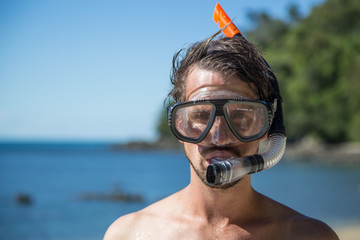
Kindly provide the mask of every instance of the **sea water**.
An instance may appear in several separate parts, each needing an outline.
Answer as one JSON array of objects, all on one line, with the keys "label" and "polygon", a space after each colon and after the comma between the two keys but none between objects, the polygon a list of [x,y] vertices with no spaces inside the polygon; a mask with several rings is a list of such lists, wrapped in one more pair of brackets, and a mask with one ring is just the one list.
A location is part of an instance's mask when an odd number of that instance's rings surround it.
[{"label": "sea water", "polygon": [[[189,165],[184,153],[167,151],[138,151],[114,150],[111,144],[4,144],[0,145],[0,239],[9,240],[21,239],[25,240],[46,239],[90,240],[102,238],[108,226],[118,217],[131,212],[139,210],[185,187],[189,182]],[[360,223],[360,168],[340,165],[324,165],[302,162],[282,161],[272,169],[253,175],[253,185],[256,190],[309,216],[317,218],[335,226]],[[84,199],[85,194],[102,194],[107,195],[118,189],[124,194],[141,196],[142,201],[128,202],[111,201],[111,199]],[[20,194],[29,196],[30,202],[19,203],[15,198]]]}]

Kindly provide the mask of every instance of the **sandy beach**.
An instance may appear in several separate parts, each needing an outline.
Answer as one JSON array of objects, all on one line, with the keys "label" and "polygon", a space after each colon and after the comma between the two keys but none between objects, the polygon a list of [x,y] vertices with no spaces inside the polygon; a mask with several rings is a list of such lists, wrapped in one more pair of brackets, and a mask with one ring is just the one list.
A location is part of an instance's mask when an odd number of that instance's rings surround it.
[{"label": "sandy beach", "polygon": [[336,226],[334,229],[336,233],[337,233],[340,239],[341,240],[359,240],[360,238],[360,225],[353,225],[349,226],[336,228]]}]

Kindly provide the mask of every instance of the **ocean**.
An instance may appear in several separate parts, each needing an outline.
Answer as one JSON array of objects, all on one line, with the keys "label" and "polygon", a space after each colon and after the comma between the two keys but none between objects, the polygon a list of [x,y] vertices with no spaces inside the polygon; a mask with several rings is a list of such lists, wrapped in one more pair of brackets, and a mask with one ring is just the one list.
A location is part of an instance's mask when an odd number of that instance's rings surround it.
[{"label": "ocean", "polygon": [[[144,151],[114,150],[110,144],[58,144],[52,143],[42,144],[0,143],[0,240],[42,240],[83,240],[102,239],[107,227],[120,216],[138,210],[183,188],[189,183],[189,165],[184,153],[168,151]],[[338,227],[356,224],[360,224],[360,168],[352,166],[328,165],[304,161],[289,161],[285,159],[271,169],[253,175],[253,185],[256,190],[290,207],[307,215],[324,221],[333,227]],[[134,201],[115,201],[110,196],[115,192],[131,197],[124,199]]]}]

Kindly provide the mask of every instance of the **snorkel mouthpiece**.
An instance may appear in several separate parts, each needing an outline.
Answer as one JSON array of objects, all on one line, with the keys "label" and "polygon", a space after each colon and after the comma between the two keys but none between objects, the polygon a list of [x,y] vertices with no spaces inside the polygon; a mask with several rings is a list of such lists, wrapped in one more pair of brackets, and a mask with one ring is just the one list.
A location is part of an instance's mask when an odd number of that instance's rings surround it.
[{"label": "snorkel mouthpiece", "polygon": [[234,158],[227,160],[222,160],[212,159],[212,164],[209,165],[207,169],[207,180],[210,185],[219,185],[229,183],[237,180],[250,173],[258,172],[260,168],[263,164],[263,158],[259,155],[255,155],[247,157],[239,158]]},{"label": "snorkel mouthpiece", "polygon": [[[207,168],[206,179],[209,186],[218,186],[237,181],[246,175],[262,171],[271,168],[279,162],[285,152],[286,142],[286,133],[283,121],[282,102],[280,91],[276,77],[272,71],[268,71],[272,78],[272,86],[276,93],[272,98],[277,98],[278,102],[272,124],[268,133],[269,144],[267,150],[262,153],[238,158],[234,158],[223,160],[212,159],[212,161]],[[226,37],[243,37],[240,32],[221,7],[219,3],[217,3],[214,13],[214,21],[219,24],[219,28],[223,28],[223,32]]]},{"label": "snorkel mouthpiece", "polygon": [[255,173],[272,167],[278,163],[283,155],[285,151],[286,143],[286,137],[281,134],[272,134],[269,138],[269,144],[268,148],[264,153],[238,158],[233,158],[226,160],[222,160],[212,159],[212,163],[207,167],[207,171],[206,175],[207,183],[212,186],[221,185],[229,183],[234,182],[249,174]]}]

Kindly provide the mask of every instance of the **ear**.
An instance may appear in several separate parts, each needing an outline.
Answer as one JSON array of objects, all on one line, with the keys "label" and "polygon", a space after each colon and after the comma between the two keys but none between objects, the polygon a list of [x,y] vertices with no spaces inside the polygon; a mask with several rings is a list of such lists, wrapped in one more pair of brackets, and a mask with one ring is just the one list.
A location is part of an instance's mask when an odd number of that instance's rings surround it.
[{"label": "ear", "polygon": [[178,140],[180,143],[184,144],[184,141]]}]

